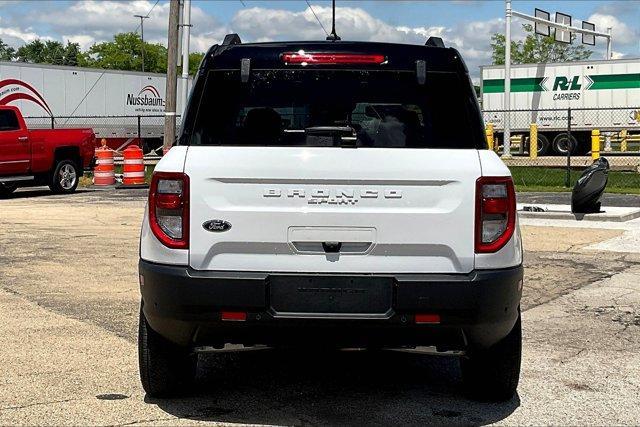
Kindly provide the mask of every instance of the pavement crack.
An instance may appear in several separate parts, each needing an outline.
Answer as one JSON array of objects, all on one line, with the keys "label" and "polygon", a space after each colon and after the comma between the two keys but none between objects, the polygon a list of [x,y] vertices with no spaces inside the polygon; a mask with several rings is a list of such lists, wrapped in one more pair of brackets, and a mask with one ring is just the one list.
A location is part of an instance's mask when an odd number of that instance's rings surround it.
[{"label": "pavement crack", "polygon": [[179,419],[181,418],[172,416],[170,417],[163,417],[144,419],[137,420],[125,423],[115,424],[109,425],[112,426],[126,426],[138,424],[146,424],[155,422],[160,421],[165,421]]},{"label": "pavement crack", "polygon": [[49,405],[49,404],[64,403],[73,401],[82,400],[82,398],[70,398],[68,399],[58,400],[42,402],[38,402],[22,405],[4,407],[0,408],[0,411],[9,410],[22,409],[36,406]]},{"label": "pavement crack", "polygon": [[[597,262],[591,257],[584,260],[576,259],[576,254],[562,253],[553,252],[555,253],[545,253],[539,257],[539,260],[546,262],[549,267],[569,268],[579,272],[586,272],[590,280],[578,280],[573,284],[551,296],[545,296],[537,300],[530,301],[528,305],[522,309],[522,313],[538,306],[549,303],[592,284],[609,279],[618,274],[623,273],[638,264],[627,259],[626,255],[613,258],[608,263]],[[525,264],[525,275],[526,271],[529,266]],[[527,279],[525,276],[525,287],[527,286]],[[533,280],[536,280],[535,275]]]}]

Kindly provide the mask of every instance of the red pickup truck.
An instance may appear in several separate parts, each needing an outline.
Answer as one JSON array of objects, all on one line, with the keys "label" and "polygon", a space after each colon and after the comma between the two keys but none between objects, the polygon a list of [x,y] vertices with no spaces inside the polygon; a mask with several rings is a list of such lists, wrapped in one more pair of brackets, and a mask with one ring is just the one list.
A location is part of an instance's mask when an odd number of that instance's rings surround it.
[{"label": "red pickup truck", "polygon": [[47,129],[29,130],[18,108],[11,106],[0,106],[0,197],[8,195],[19,187],[47,185],[56,193],[71,193],[75,190],[84,171],[92,167],[95,148],[95,135],[92,129]]}]

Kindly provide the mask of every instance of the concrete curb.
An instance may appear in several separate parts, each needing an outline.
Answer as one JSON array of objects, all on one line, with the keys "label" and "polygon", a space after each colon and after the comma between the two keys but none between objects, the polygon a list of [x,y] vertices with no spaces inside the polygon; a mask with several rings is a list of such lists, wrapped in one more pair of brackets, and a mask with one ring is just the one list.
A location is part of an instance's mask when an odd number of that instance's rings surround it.
[{"label": "concrete curb", "polygon": [[119,190],[123,190],[142,189],[148,189],[150,185],[146,184],[144,184],[128,185],[120,184],[115,186],[115,189]]},{"label": "concrete curb", "polygon": [[[570,205],[544,205],[530,203],[526,204],[518,204],[517,209],[520,218],[554,219],[565,220],[575,220],[619,222],[626,222],[640,217],[640,208],[628,207],[603,207],[601,213],[587,214],[572,214]],[[542,208],[545,212],[537,212],[523,211],[524,206],[533,206]]]}]

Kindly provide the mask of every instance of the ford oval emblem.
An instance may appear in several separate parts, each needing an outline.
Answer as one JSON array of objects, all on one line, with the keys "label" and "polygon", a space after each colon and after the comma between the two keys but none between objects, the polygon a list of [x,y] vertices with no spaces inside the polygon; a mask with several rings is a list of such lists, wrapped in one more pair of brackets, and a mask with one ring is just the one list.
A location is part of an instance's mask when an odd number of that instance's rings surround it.
[{"label": "ford oval emblem", "polygon": [[215,220],[210,220],[203,223],[203,228],[210,232],[223,232],[227,231],[231,228],[231,224],[226,221],[217,219]]}]

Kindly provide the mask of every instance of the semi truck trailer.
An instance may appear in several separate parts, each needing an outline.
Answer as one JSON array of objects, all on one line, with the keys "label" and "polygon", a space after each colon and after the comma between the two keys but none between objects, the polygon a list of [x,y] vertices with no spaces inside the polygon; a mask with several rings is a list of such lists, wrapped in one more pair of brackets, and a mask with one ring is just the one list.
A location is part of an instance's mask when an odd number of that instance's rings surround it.
[{"label": "semi truck trailer", "polygon": [[[19,62],[0,62],[0,105],[12,105],[18,107],[30,129],[91,127],[99,140],[105,138],[109,146],[115,149],[122,149],[133,143],[152,148],[160,147],[163,133],[166,76],[162,74],[25,63]],[[178,116],[182,110],[182,97],[178,86]]]},{"label": "semi truck trailer", "polygon": [[[610,135],[622,134],[632,138],[640,135],[640,58],[634,59],[604,60],[511,65],[511,78],[510,111],[507,116],[504,106],[505,96],[505,74],[503,65],[481,67],[481,97],[485,123],[493,125],[497,138],[501,140],[505,122],[508,117],[512,136],[521,136],[526,148],[531,123],[538,125],[538,154],[565,154],[568,147],[574,154],[584,154],[591,149],[590,135],[592,130],[597,129]],[[569,109],[571,109],[571,134],[567,132],[569,125]]]}]

